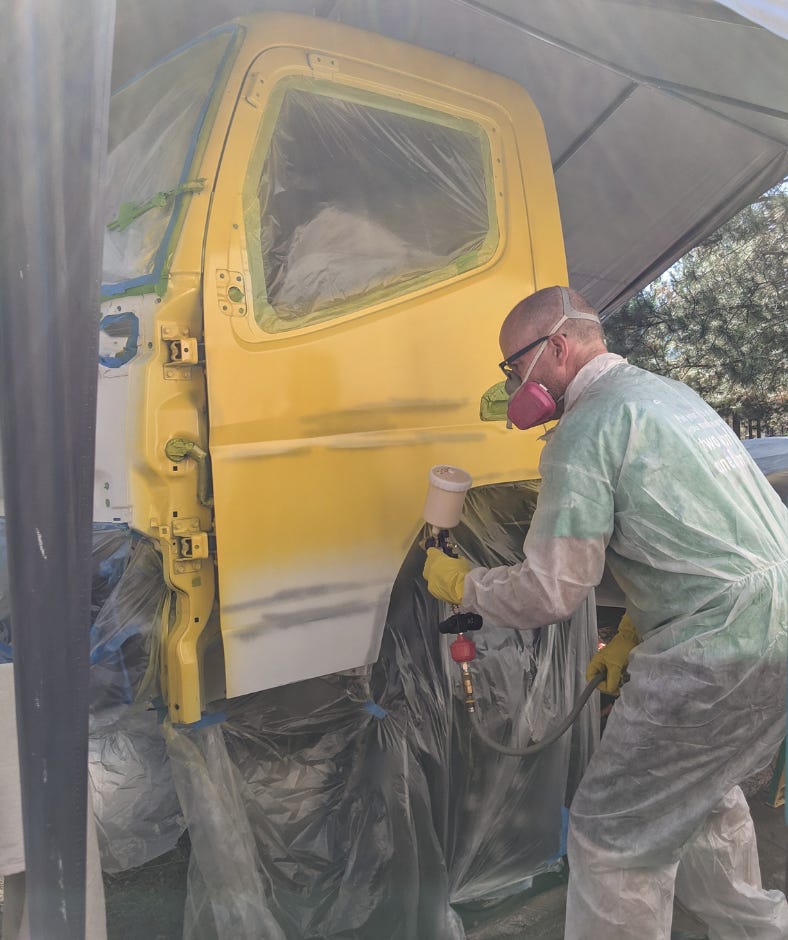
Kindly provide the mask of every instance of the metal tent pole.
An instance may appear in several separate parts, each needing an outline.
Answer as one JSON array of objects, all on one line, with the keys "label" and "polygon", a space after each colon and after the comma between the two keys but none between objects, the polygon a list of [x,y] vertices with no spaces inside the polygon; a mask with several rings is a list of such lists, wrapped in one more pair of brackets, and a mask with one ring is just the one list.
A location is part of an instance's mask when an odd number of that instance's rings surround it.
[{"label": "metal tent pole", "polygon": [[115,0],[2,0],[0,42],[0,318],[0,406],[27,891],[31,936],[37,940],[84,937],[91,526],[102,216],[100,181],[107,143],[109,89]]}]

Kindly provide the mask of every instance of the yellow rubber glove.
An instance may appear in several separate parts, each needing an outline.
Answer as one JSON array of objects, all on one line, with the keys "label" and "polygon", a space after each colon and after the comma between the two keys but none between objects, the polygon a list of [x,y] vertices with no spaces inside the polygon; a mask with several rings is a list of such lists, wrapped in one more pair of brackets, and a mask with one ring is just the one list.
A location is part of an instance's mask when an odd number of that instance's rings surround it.
[{"label": "yellow rubber glove", "polygon": [[427,552],[427,558],[423,571],[423,576],[427,582],[428,591],[438,599],[453,604],[460,604],[463,596],[464,580],[471,567],[468,561],[463,558],[453,558],[436,548],[429,548]]},{"label": "yellow rubber glove", "polygon": [[606,679],[598,686],[598,690],[610,695],[618,695],[622,679],[622,673],[627,664],[630,652],[639,643],[634,625],[626,613],[620,623],[616,635],[601,649],[596,653],[590,661],[586,671],[586,678],[589,682],[599,673],[606,670]]}]

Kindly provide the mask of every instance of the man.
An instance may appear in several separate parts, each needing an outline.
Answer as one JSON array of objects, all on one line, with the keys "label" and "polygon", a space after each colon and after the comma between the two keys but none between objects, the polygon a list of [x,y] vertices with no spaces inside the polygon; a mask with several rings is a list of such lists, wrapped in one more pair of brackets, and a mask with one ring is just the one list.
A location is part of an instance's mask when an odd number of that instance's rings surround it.
[{"label": "man", "polygon": [[524,546],[525,560],[514,566],[469,569],[467,562],[430,550],[424,574],[433,595],[476,611],[495,624],[528,630],[568,617],[601,579],[606,562],[623,593],[636,634],[611,642],[611,665],[619,669],[630,649],[627,682],[571,805],[568,844],[570,867],[566,940],[661,940],[670,936],[673,893],[708,924],[711,939],[785,940],[788,936],[788,906],[781,892],[762,891],[752,821],[738,783],[770,760],[784,737],[788,611],[788,512],[727,425],[685,385],[644,371],[607,352],[597,314],[577,292],[553,286],[524,299],[505,319],[500,335],[513,424],[523,428],[560,416],[540,457],[541,491]]}]

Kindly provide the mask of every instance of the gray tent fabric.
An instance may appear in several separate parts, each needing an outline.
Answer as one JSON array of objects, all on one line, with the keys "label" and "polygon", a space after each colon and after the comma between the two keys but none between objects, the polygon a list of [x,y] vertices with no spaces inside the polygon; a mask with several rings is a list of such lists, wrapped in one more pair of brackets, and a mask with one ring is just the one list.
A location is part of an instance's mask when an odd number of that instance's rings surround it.
[{"label": "gray tent fabric", "polygon": [[181,0],[163,6],[151,0],[120,0],[113,81],[119,84],[175,46],[232,17],[260,9],[319,15],[462,59],[514,79],[530,93],[543,118],[553,161],[572,285],[604,312],[611,312],[749,202],[788,175],[788,49],[785,5],[765,0],[653,0],[528,0],[410,0],[406,3],[360,0],[215,0],[198,8]]},{"label": "gray tent fabric", "polygon": [[604,312],[616,308],[735,212],[788,173],[788,43],[713,4],[624,3],[607,0],[566,0],[559,4],[537,0],[524,4],[503,0],[436,0],[415,6],[407,24],[394,13],[382,19],[353,7],[353,16],[343,16],[344,3],[336,7],[341,19],[448,53],[502,73],[526,87],[543,117],[555,171],[571,284]]},{"label": "gray tent fabric", "polygon": [[746,18],[778,35],[788,39],[788,9],[783,1],[769,2],[769,0],[720,0],[723,4]]}]

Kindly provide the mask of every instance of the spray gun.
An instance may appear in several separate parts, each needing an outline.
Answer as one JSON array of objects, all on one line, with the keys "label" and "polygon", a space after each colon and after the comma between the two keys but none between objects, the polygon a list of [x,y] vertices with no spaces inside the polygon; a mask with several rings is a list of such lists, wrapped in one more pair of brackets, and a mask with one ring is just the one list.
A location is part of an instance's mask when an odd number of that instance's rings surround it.
[{"label": "spray gun", "polygon": [[[529,756],[537,753],[554,743],[570,728],[595,689],[605,678],[604,673],[598,674],[584,689],[571,711],[551,735],[539,742],[516,748],[501,744],[488,736],[480,724],[475,698],[470,664],[476,657],[476,647],[472,638],[465,635],[481,628],[483,624],[480,614],[461,612],[458,605],[452,605],[452,615],[439,624],[440,633],[456,636],[449,649],[452,659],[460,666],[466,709],[471,717],[471,724],[476,734],[485,745],[507,756]],[[460,521],[466,493],[473,483],[467,471],[452,466],[438,465],[430,469],[428,492],[423,514],[425,525],[424,548],[437,548],[452,557],[459,557],[457,547],[450,532]]]},{"label": "spray gun", "polygon": [[[459,523],[466,493],[472,484],[472,479],[468,473],[458,468],[444,465],[432,467],[429,474],[429,487],[423,515],[426,525],[424,542],[425,548],[437,548],[451,557],[458,558],[458,552],[450,531]],[[439,624],[439,632],[457,637],[450,645],[450,654],[461,670],[466,709],[472,715],[475,711],[475,701],[472,676],[469,665],[476,657],[476,647],[473,639],[465,634],[481,629],[483,621],[479,614],[461,612],[457,605],[452,605],[452,615]]]}]

